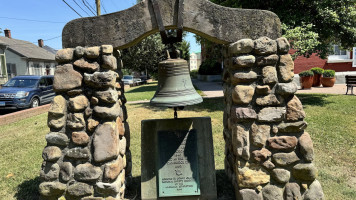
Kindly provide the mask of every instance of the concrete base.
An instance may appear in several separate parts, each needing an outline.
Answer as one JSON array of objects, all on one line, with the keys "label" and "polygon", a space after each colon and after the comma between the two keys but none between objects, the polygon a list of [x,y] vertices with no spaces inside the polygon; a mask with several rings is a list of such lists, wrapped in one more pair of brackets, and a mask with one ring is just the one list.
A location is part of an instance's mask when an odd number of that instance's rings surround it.
[{"label": "concrete base", "polygon": [[[146,120],[142,121],[141,126],[142,133],[141,138],[141,199],[146,200],[161,199],[194,200],[201,199],[199,200],[217,199],[216,184],[216,180],[214,158],[213,141],[212,137],[211,120],[209,117],[200,117],[198,118],[163,119]],[[201,196],[169,197],[158,197],[158,169],[157,164],[158,154],[157,135],[158,131],[182,130],[186,131],[190,130],[194,128],[197,134],[198,166]]]}]

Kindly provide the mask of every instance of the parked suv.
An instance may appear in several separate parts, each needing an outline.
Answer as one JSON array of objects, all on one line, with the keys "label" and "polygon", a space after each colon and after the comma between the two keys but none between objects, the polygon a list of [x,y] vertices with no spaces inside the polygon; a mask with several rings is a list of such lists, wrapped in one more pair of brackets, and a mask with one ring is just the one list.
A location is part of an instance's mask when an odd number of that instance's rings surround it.
[{"label": "parked suv", "polygon": [[53,76],[18,76],[11,79],[1,87],[0,92],[0,109],[12,109],[27,108],[36,107],[42,104],[50,103],[56,94],[53,90]]},{"label": "parked suv", "polygon": [[134,84],[134,77],[130,75],[124,75],[122,80],[126,86],[127,85],[133,86]]}]

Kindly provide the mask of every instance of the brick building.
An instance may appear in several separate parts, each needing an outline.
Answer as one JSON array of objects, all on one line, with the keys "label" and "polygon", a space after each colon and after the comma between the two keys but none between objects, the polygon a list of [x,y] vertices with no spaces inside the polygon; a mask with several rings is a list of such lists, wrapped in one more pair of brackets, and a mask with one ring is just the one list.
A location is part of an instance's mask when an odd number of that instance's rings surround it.
[{"label": "brick building", "polygon": [[[331,69],[336,71],[337,72],[352,71],[356,71],[356,47],[353,48],[353,51],[348,51],[339,49],[337,45],[333,45],[333,54],[330,54],[327,59],[322,59],[316,55],[316,53],[313,54],[308,58],[301,56],[298,57],[294,60],[295,66],[294,72],[297,74],[301,72],[302,71],[310,69],[314,67],[319,67],[325,69]],[[294,50],[290,50],[291,54],[295,52]]]}]

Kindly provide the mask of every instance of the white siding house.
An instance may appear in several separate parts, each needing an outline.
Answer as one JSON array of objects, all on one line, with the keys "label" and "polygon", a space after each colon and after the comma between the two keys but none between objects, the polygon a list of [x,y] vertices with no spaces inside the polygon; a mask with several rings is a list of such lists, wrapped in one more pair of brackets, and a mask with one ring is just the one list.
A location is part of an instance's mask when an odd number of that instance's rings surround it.
[{"label": "white siding house", "polygon": [[5,37],[0,36],[0,84],[4,83],[9,79],[16,76],[21,75],[53,75],[56,63],[55,60],[55,54],[49,51],[45,48],[38,46],[30,42],[25,41],[11,38],[11,33],[9,30],[5,30]]}]

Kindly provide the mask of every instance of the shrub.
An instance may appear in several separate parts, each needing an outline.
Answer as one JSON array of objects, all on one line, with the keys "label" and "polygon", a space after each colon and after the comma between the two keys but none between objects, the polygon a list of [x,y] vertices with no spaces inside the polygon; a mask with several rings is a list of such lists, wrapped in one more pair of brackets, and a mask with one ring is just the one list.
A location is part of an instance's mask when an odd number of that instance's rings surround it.
[{"label": "shrub", "polygon": [[310,69],[314,74],[321,74],[319,75],[323,74],[324,70],[324,69],[318,67],[315,67]]},{"label": "shrub", "polygon": [[302,77],[313,76],[314,75],[313,71],[309,70],[305,70],[307,71],[303,71],[299,73],[299,76]]},{"label": "shrub", "polygon": [[154,72],[156,73],[151,73],[151,79],[154,80],[158,80],[158,72]]},{"label": "shrub", "polygon": [[208,59],[203,62],[202,63],[199,68],[198,73],[201,75],[220,75],[222,72],[221,63],[220,63],[217,61],[212,59]]},{"label": "shrub", "polygon": [[190,72],[190,76],[193,78],[197,78],[198,70],[191,70]]},{"label": "shrub", "polygon": [[124,68],[122,69],[123,75],[131,75],[131,73],[129,69]]},{"label": "shrub", "polygon": [[323,75],[323,77],[335,77],[335,71],[333,70],[324,70]]}]

